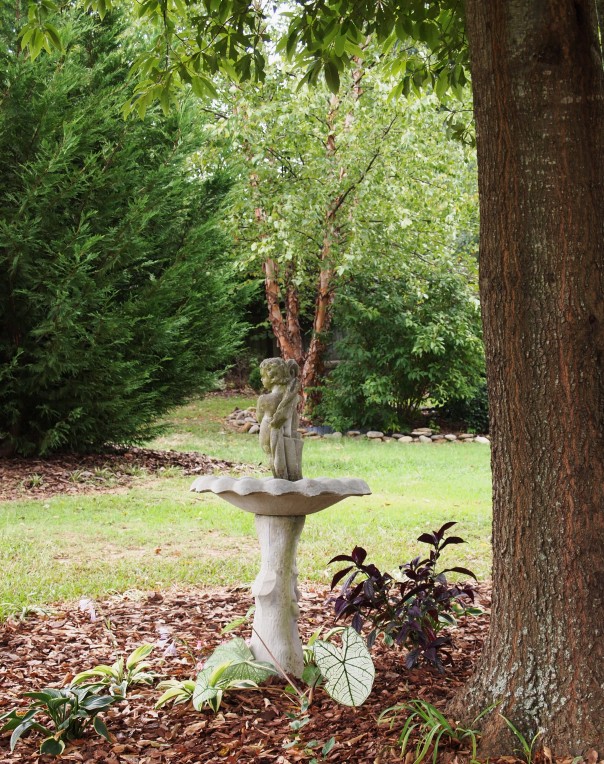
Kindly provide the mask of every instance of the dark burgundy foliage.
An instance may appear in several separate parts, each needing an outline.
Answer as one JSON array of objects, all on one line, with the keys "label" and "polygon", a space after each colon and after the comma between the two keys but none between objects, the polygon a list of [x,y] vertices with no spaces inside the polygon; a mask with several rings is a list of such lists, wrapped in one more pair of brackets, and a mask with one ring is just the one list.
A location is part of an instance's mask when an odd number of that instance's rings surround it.
[{"label": "dark burgundy foliage", "polygon": [[331,582],[332,591],[340,581],[345,580],[335,604],[336,620],[350,617],[352,626],[359,634],[366,622],[372,626],[367,638],[368,647],[372,647],[378,635],[383,633],[385,642],[407,648],[405,666],[413,669],[422,658],[436,667],[441,672],[445,670],[439,650],[452,642],[447,632],[440,634],[446,626],[453,626],[457,623],[454,616],[476,612],[473,606],[475,591],[473,584],[448,584],[445,573],[454,572],[476,578],[472,571],[462,567],[453,567],[437,572],[436,568],[442,552],[448,545],[465,543],[459,536],[444,536],[456,522],[447,522],[437,531],[422,534],[417,540],[431,546],[429,555],[424,558],[419,556],[399,567],[401,574],[397,579],[387,572],[382,572],[373,564],[364,564],[368,553],[362,547],[356,546],[350,555],[338,555],[329,562],[347,562],[352,563],[336,573]]}]

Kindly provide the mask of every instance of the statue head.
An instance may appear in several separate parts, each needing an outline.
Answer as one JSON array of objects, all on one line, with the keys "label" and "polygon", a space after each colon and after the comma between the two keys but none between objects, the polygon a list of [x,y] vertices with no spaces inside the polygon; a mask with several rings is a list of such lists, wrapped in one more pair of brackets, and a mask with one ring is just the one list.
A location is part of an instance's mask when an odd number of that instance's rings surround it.
[{"label": "statue head", "polygon": [[291,381],[299,376],[299,367],[295,360],[291,360],[286,361],[279,357],[264,359],[260,364],[259,368],[262,381],[266,389],[270,389],[274,385],[288,385]]}]

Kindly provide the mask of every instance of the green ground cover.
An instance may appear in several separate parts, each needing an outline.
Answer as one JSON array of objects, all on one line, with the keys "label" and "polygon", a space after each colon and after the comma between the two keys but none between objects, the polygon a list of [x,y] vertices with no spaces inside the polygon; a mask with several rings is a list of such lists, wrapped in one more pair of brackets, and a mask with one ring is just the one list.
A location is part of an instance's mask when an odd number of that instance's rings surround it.
[{"label": "green ground cover", "polygon": [[[129,489],[107,494],[66,496],[0,503],[0,618],[29,606],[86,596],[96,598],[134,588],[153,589],[180,584],[249,584],[260,561],[252,516],[211,496],[189,493],[190,479],[171,469],[164,478],[143,478]],[[326,563],[335,553],[350,552],[356,543],[366,547],[373,562],[393,568],[421,551],[415,540],[421,532],[435,528],[447,520],[458,520],[458,532],[470,543],[450,549],[449,561],[474,569],[481,579],[488,577],[490,566],[490,476],[488,447],[477,444],[418,445],[408,446],[342,439],[307,442],[304,453],[304,476],[357,476],[365,479],[374,493],[369,497],[349,500],[308,518],[300,545],[299,568],[301,578],[326,582],[332,577]],[[221,420],[235,406],[246,407],[252,400],[215,397],[177,409],[168,421],[165,435],[151,443],[151,447],[203,451],[213,456],[259,465],[263,461],[256,437],[226,431]]]}]

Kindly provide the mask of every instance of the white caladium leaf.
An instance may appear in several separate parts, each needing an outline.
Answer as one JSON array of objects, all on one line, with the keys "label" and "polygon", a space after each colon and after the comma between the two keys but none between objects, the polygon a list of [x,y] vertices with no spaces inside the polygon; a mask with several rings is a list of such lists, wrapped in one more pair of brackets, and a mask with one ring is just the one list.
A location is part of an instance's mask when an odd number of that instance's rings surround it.
[{"label": "white caladium leaf", "polygon": [[342,632],[342,648],[330,642],[319,640],[315,643],[314,649],[315,661],[325,681],[325,689],[336,702],[349,706],[360,706],[369,695],[373,686],[375,674],[374,665],[363,638],[353,629],[349,627]]}]

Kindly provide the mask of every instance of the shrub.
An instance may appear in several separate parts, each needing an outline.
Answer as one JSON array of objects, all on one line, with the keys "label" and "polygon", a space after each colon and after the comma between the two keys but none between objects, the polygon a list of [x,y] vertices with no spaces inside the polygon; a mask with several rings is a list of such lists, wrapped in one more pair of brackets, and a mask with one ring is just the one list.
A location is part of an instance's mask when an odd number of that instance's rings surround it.
[{"label": "shrub", "polygon": [[254,365],[251,369],[249,374],[248,381],[249,386],[256,392],[259,393],[263,390],[263,384],[261,378],[260,369],[258,365]]},{"label": "shrub", "polygon": [[124,82],[136,49],[123,35],[123,25],[114,13],[103,19],[67,10],[59,16],[66,53],[38,57],[34,62],[20,54],[9,7],[0,29],[0,67],[4,80],[0,113],[0,267],[4,275],[0,287],[0,451],[44,454],[61,449],[93,450],[108,442],[137,443],[154,435],[156,416],[193,395],[207,391],[235,349],[241,335],[223,239],[216,223],[228,185],[224,178],[201,180],[192,172],[190,158],[201,148],[198,114],[186,106],[168,117],[152,110],[144,121],[123,121],[120,109],[126,97]]},{"label": "shrub", "polygon": [[486,381],[483,381],[471,397],[463,399],[452,399],[446,402],[442,409],[442,414],[446,417],[464,423],[466,429],[480,433],[489,433],[489,408]]},{"label": "shrub", "polygon": [[379,427],[388,430],[407,426],[425,398],[437,404],[453,397],[469,397],[480,383],[484,370],[484,362],[478,302],[461,276],[454,273],[435,270],[426,274],[422,280],[409,276],[388,281],[375,279],[371,282],[349,285],[336,301],[335,322],[342,339],[335,344],[340,363],[328,377],[318,413],[330,425],[338,429],[347,429],[353,426]]},{"label": "shrub", "polygon": [[374,564],[365,564],[367,553],[362,547],[355,547],[351,555],[339,555],[331,559],[329,564],[339,561],[352,563],[334,575],[331,586],[332,590],[345,577],[345,582],[335,602],[336,619],[350,617],[352,627],[360,633],[366,621],[373,625],[366,641],[371,648],[380,632],[384,634],[388,643],[408,647],[405,666],[412,669],[422,657],[440,671],[444,671],[439,652],[442,647],[450,643],[450,636],[440,633],[445,627],[456,623],[454,615],[482,612],[470,607],[474,600],[474,588],[471,584],[452,585],[447,582],[446,572],[455,572],[475,578],[471,570],[456,566],[437,572],[437,565],[442,552],[448,545],[465,543],[459,536],[446,536],[446,531],[456,523],[448,521],[437,531],[422,534],[417,540],[431,546],[428,558],[416,557],[410,562],[400,566],[400,579],[396,579],[387,572],[381,572]]}]

